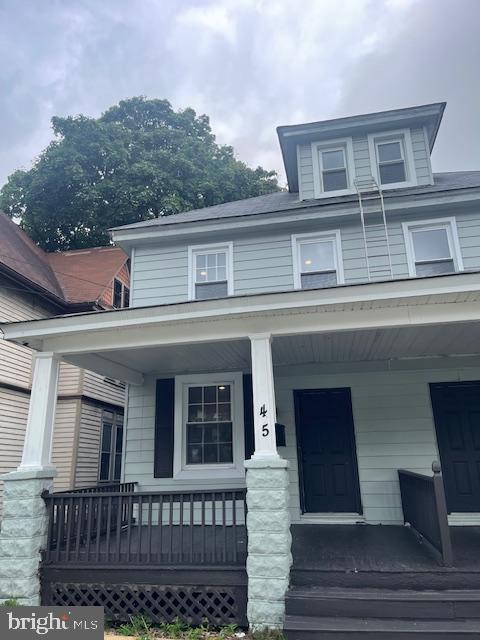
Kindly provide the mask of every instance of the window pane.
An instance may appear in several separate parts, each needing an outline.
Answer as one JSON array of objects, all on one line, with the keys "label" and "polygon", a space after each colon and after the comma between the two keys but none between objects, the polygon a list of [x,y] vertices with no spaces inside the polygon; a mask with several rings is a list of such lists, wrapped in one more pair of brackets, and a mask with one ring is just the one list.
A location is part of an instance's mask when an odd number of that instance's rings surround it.
[{"label": "window pane", "polygon": [[115,450],[116,452],[121,454],[122,450],[123,440],[123,428],[121,427],[117,427],[116,433],[116,437]]},{"label": "window pane", "polygon": [[322,168],[324,171],[327,170],[343,168],[345,167],[345,161],[344,154],[343,150],[335,150],[333,151],[326,151],[322,152]]},{"label": "window pane", "polygon": [[201,403],[202,401],[202,393],[203,387],[190,387],[189,390],[188,396],[189,402],[190,404],[197,403]]},{"label": "window pane", "polygon": [[225,252],[221,252],[223,253],[217,253],[217,266],[225,266],[226,264],[226,256]]},{"label": "window pane", "polygon": [[105,480],[109,480],[110,453],[102,453],[100,459],[100,470],[99,479],[103,481]]},{"label": "window pane", "polygon": [[347,175],[345,169],[340,169],[342,170],[331,171],[323,173],[323,189],[325,192],[339,190],[347,188]]},{"label": "window pane", "polygon": [[209,443],[218,442],[218,424],[207,424],[203,426],[203,439],[205,443]]},{"label": "window pane", "polygon": [[227,279],[226,272],[226,267],[222,266],[223,267],[218,267],[216,273],[216,280],[220,281],[224,281]]},{"label": "window pane", "polygon": [[203,405],[201,404],[193,404],[188,406],[188,422],[203,422],[204,418]]},{"label": "window pane", "polygon": [[417,276],[428,276],[446,273],[451,273],[455,272],[455,269],[453,260],[447,260],[445,261],[429,263],[420,263],[416,264],[416,272]]},{"label": "window pane", "polygon": [[202,445],[187,445],[187,464],[202,464]]},{"label": "window pane", "polygon": [[130,291],[128,287],[125,287],[124,290],[124,296],[123,307],[127,308],[129,307],[130,297]]},{"label": "window pane", "polygon": [[424,230],[412,231],[412,237],[416,261],[427,261],[445,259],[451,257],[447,233],[447,229],[426,229]]},{"label": "window pane", "polygon": [[106,452],[110,453],[111,449],[112,439],[112,424],[107,423],[103,422],[102,439],[102,452]]},{"label": "window pane", "polygon": [[314,272],[332,270],[335,268],[334,253],[334,248],[333,241],[328,241],[308,242],[300,243],[300,257],[301,263],[300,267],[301,273],[310,272]]},{"label": "window pane", "polygon": [[382,165],[379,165],[380,180],[382,184],[388,184],[400,182],[404,182],[406,179],[404,162],[400,160],[400,162]]},{"label": "window pane", "polygon": [[200,424],[187,424],[187,440],[189,444],[194,444],[201,443],[203,438],[203,426]]},{"label": "window pane", "polygon": [[204,402],[207,403],[215,403],[217,399],[217,387],[215,386],[205,386],[204,389]]},{"label": "window pane", "polygon": [[378,144],[378,154],[379,162],[388,162],[398,160],[402,160],[401,148],[401,144],[398,140],[397,142],[391,142]]},{"label": "window pane", "polygon": [[219,424],[218,428],[219,430],[219,442],[224,443],[231,443],[232,441],[232,424],[230,423],[227,423],[223,424]]},{"label": "window pane", "polygon": [[219,444],[219,456],[218,463],[233,463],[233,451],[232,444]]},{"label": "window pane", "polygon": [[208,272],[206,268],[196,269],[196,282],[207,282],[208,278]]},{"label": "window pane", "polygon": [[197,284],[195,288],[195,296],[196,300],[211,299],[224,297],[228,297],[228,287],[226,282],[219,283]]},{"label": "window pane", "polygon": [[231,406],[229,402],[224,404],[219,404],[218,407],[218,420],[229,420],[231,419],[230,410]]},{"label": "window pane", "polygon": [[301,277],[301,285],[303,289],[319,288],[333,286],[337,284],[337,279],[336,272],[331,272],[329,273],[324,273],[302,274]]},{"label": "window pane", "polygon": [[229,402],[230,400],[230,385],[220,385],[218,388],[218,401],[221,402]]},{"label": "window pane", "polygon": [[218,463],[218,444],[205,444],[203,451],[203,461],[205,464],[212,463]]},{"label": "window pane", "polygon": [[114,279],[113,300],[113,306],[119,309],[122,305],[122,283],[118,280]]},{"label": "window pane", "polygon": [[121,454],[116,454],[114,463],[114,467],[113,480],[117,481],[120,480],[121,474]]}]

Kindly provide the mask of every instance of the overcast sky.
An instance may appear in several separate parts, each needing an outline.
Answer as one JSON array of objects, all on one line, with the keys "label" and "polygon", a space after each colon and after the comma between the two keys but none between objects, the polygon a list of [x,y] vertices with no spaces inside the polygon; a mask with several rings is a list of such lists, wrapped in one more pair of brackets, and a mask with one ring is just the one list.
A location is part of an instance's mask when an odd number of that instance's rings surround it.
[{"label": "overcast sky", "polygon": [[435,171],[480,169],[480,0],[0,0],[0,186],[14,169],[30,167],[31,161],[51,140],[50,118],[54,115],[84,114],[95,116],[123,98],[139,95],[169,99],[176,108],[193,107],[197,112],[208,114],[219,142],[233,145],[238,157],[251,165],[282,171],[275,126],[446,100],[448,104],[433,157]]}]

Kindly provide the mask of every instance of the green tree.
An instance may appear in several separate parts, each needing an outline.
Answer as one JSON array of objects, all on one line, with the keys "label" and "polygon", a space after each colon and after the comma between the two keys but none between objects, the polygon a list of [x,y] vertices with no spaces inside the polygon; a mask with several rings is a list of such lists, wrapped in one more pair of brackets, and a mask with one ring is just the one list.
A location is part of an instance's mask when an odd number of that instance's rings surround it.
[{"label": "green tree", "polygon": [[275,172],[258,167],[254,170],[235,158],[232,147],[217,145],[207,115],[198,116],[191,107],[176,113],[167,100],[150,100],[135,96],[112,107],[97,119],[82,116],[51,119],[55,138],[41,154],[29,171],[15,171],[0,191],[0,207],[11,217],[19,218],[22,227],[34,241],[47,250],[66,250],[100,245],[109,243],[107,228],[272,192],[279,190]]}]

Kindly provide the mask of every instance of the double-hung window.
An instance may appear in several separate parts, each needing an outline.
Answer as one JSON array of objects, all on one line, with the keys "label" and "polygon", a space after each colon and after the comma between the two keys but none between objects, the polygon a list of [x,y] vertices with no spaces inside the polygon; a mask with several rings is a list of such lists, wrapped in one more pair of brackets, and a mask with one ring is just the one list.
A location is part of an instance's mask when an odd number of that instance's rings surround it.
[{"label": "double-hung window", "polygon": [[121,473],[122,452],[123,440],[123,414],[104,410],[102,416],[102,429],[100,451],[99,478],[99,482],[115,482],[120,481]]},{"label": "double-hung window", "polygon": [[296,289],[307,289],[334,286],[344,282],[341,248],[340,231],[336,231],[320,234],[304,234],[292,236],[292,249],[294,265],[294,283]]},{"label": "double-hung window", "polygon": [[226,245],[209,245],[201,247],[189,247],[189,299],[194,300],[200,300],[225,297],[233,293],[232,258],[232,247],[230,243]]},{"label": "double-hung window", "polygon": [[463,269],[463,266],[459,244],[456,226],[454,217],[426,222],[403,223],[403,228],[410,276],[422,277],[455,272]]},{"label": "double-hung window", "polygon": [[236,477],[243,476],[244,446],[243,402],[243,382],[241,373],[223,373],[221,374],[200,374],[180,376],[175,377],[175,432],[174,475],[178,477],[201,478],[212,478],[212,473],[224,477]]},{"label": "double-hung window", "polygon": [[321,197],[325,194],[332,195],[339,195],[351,193],[354,172],[352,163],[353,153],[352,143],[351,139],[329,141],[328,143],[320,142],[316,142],[312,143],[312,153],[314,180],[314,189],[316,197]]},{"label": "double-hung window", "polygon": [[113,282],[113,308],[124,308],[129,307],[130,299],[130,292],[129,288],[116,278],[115,278]]},{"label": "double-hung window", "polygon": [[413,149],[411,140],[410,129],[403,130],[381,135],[370,134],[368,137],[371,162],[372,174],[380,187],[389,188],[398,188],[416,185],[416,175],[413,157]]}]

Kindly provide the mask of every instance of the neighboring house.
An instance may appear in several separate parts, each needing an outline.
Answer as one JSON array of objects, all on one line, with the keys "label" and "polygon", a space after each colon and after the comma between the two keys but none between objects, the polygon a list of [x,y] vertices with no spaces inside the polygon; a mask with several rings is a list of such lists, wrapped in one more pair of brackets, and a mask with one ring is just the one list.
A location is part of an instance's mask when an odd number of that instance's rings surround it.
[{"label": "neighboring house", "polygon": [[[47,541],[30,540],[33,560],[44,544],[42,602],[50,604],[103,604],[108,614],[119,617],[143,612],[154,618],[248,622],[253,627],[285,627],[289,638],[404,637],[479,637],[480,588],[480,172],[432,173],[430,156],[446,104],[441,103],[277,129],[290,190],[113,229],[113,240],[131,256],[131,308],[0,326],[8,341],[27,344],[37,351],[32,397],[34,408],[21,466],[7,481],[10,496],[51,486],[48,454],[54,402],[53,390],[60,361],[129,382],[121,492],[45,496],[50,529]],[[11,597],[38,598],[37,574],[30,573]],[[13,516],[1,535],[11,554],[18,552],[8,533],[29,515]]]},{"label": "neighboring house", "polygon": [[[34,244],[24,232],[4,214],[0,212],[0,318],[2,322],[32,320],[70,313],[128,306],[129,277],[128,258],[120,248],[108,247],[48,254]],[[120,448],[123,425],[124,383],[62,362],[59,382],[52,459],[57,469],[54,488],[61,490],[94,485],[101,481],[119,480],[120,456],[108,446],[109,430],[117,430]],[[16,468],[21,461],[30,397],[32,351],[27,347],[0,341],[0,473],[6,473]],[[3,485],[0,481],[0,510]],[[102,430],[106,434],[102,441]]]}]

